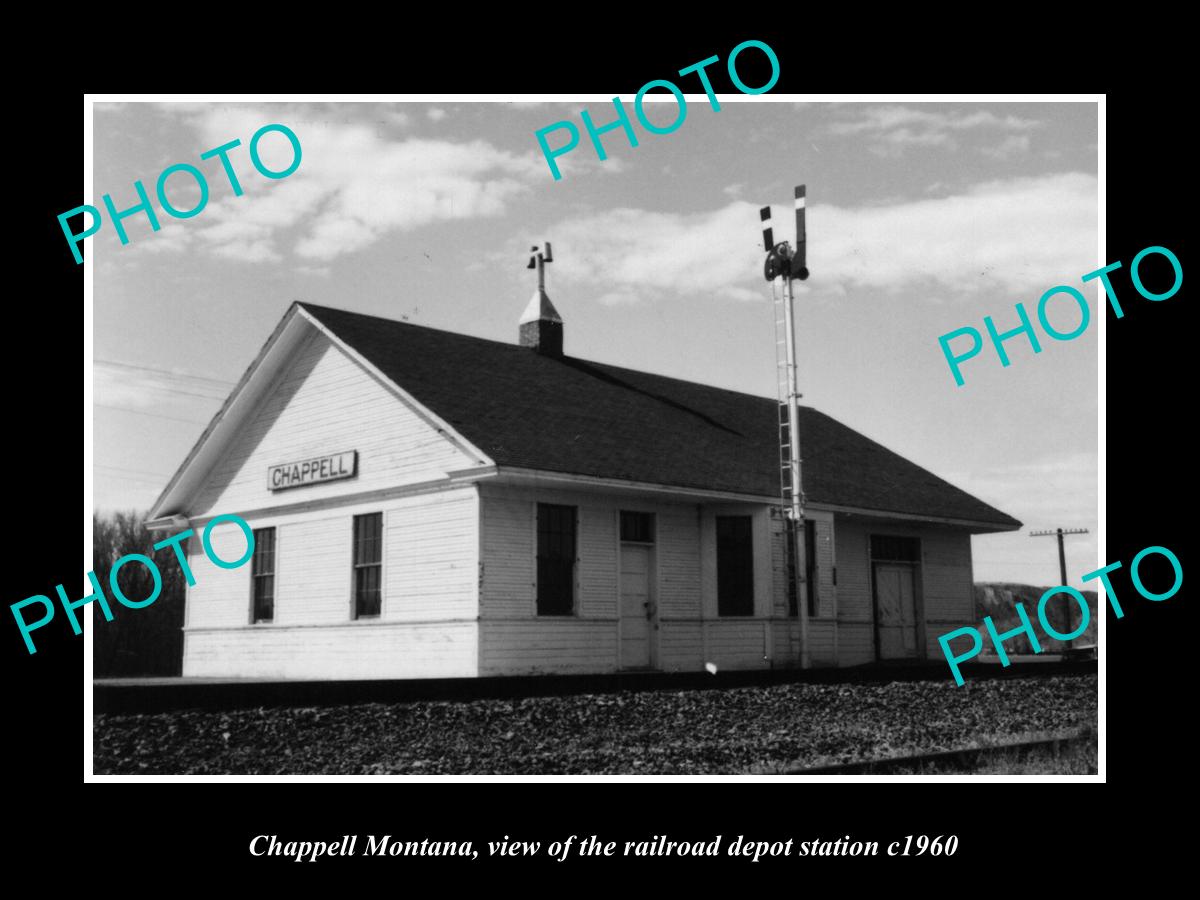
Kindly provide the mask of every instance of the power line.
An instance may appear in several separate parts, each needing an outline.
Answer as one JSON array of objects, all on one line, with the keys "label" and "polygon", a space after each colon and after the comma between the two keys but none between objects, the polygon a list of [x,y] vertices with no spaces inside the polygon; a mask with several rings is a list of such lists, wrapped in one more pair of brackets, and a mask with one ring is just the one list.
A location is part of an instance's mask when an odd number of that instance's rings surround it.
[{"label": "power line", "polygon": [[[154,382],[150,380],[145,380],[134,382],[123,379],[112,383],[122,386],[131,386],[139,390],[152,390],[195,397],[208,400],[221,401],[229,394],[225,390],[220,393],[206,393],[208,387],[201,385],[193,385],[179,386],[164,382]],[[188,388],[197,388],[200,390],[192,390]]]},{"label": "power line", "polygon": [[96,403],[94,407],[125,412],[146,416],[159,418],[196,425],[204,425],[208,423],[193,420],[190,420],[158,413],[149,412],[125,407]]},{"label": "power line", "polygon": [[[198,384],[185,383],[186,387],[198,389],[202,391],[212,390],[216,393],[199,393],[193,390],[189,390],[167,383],[154,383],[151,379],[143,378],[138,383],[138,388],[159,391],[164,393],[188,396],[219,402],[223,401],[228,394],[228,388]],[[156,377],[166,380],[168,376],[162,375]]]},{"label": "power line", "polygon": [[144,371],[179,379],[188,379],[209,382],[226,387],[233,387],[236,382],[196,375],[174,372],[160,368],[106,360],[94,359],[94,364],[99,365]]},{"label": "power line", "polygon": [[103,474],[102,478],[106,480],[121,480],[133,483],[141,484],[152,487],[159,487],[164,483],[161,481],[157,481],[129,476],[113,474]]},{"label": "power line", "polygon": [[157,477],[169,478],[171,476],[165,473],[153,472],[145,470],[137,470],[103,464],[94,463],[92,467],[127,473],[138,475],[147,475]]},{"label": "power line", "polygon": [[197,393],[170,386],[143,383],[138,387],[147,389],[160,391],[165,393],[181,395],[199,398],[216,402],[221,402],[225,399],[225,395],[214,395]]}]

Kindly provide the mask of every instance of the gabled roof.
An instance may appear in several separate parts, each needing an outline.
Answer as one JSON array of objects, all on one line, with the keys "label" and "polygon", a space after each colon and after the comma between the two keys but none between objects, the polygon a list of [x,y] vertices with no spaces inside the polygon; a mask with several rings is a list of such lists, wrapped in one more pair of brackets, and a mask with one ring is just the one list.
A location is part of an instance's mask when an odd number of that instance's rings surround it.
[{"label": "gabled roof", "polygon": [[[768,497],[780,495],[776,400],[569,357],[550,357],[524,347],[301,302],[299,306],[411,396],[500,466]],[[952,520],[1004,530],[1018,528],[1022,523],[813,408],[800,407],[803,487],[808,503]]]}]

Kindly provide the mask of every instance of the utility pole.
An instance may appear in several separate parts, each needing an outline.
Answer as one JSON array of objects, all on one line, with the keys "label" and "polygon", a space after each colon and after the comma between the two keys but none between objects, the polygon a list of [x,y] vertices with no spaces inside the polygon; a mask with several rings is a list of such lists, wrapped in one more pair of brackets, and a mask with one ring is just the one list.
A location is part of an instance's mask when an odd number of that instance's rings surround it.
[{"label": "utility pole", "polygon": [[[1031,531],[1029,537],[1046,536],[1057,536],[1061,580],[1060,584],[1064,586],[1068,585],[1063,535],[1072,534],[1088,534],[1088,529],[1075,528],[1071,529],[1060,529]],[[1072,626],[1072,606],[1074,602],[1070,596],[1063,594],[1064,612],[1066,627],[1063,633],[1068,634],[1074,630]]]}]

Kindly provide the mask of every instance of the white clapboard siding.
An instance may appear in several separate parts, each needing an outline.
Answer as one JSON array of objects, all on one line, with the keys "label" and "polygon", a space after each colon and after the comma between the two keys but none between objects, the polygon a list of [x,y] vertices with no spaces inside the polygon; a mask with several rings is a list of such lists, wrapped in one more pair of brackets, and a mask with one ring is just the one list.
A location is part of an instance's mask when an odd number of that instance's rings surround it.
[{"label": "white clapboard siding", "polygon": [[[350,621],[352,610],[352,516],[339,513],[308,521],[276,523],[276,544],[274,610],[274,623],[281,625],[340,624]],[[197,604],[205,602],[206,582],[200,581],[193,592]],[[248,623],[243,615],[242,620],[221,624],[243,625]],[[257,528],[264,523],[250,522]]]},{"label": "white clapboard siding", "polygon": [[384,519],[384,584],[383,617],[389,621],[473,618],[478,615],[478,495],[473,485],[462,488],[404,498],[388,504]]},{"label": "white clapboard siding", "polygon": [[[435,677],[477,674],[476,623],[464,630],[462,620],[473,620],[477,613],[478,504],[473,486],[390,500],[375,510],[355,509],[324,514],[278,515],[249,521],[253,528],[276,528],[274,621],[251,626],[251,564],[225,571],[207,560],[198,537],[189,542],[189,558],[197,583],[188,589],[184,674],[298,678]],[[383,599],[381,619],[353,623],[353,514],[370,510],[384,514]],[[228,522],[212,530],[213,549],[221,558],[236,560],[246,547],[240,529]]]},{"label": "white clapboard siding", "polygon": [[[323,335],[315,332],[296,354],[238,436],[224,452],[189,506],[189,513],[195,517],[339,497],[349,493],[396,487],[444,477],[446,472],[472,465],[474,461]],[[358,450],[358,474],[355,478],[272,492],[267,487],[268,467],[351,450]]]},{"label": "white clapboard siding", "polygon": [[970,537],[968,533],[948,530],[929,531],[922,536],[923,558],[923,576],[922,591],[924,596],[926,618],[930,623],[975,624],[975,610]]},{"label": "white clapboard siding", "polygon": [[799,621],[790,617],[775,618],[772,627],[772,634],[774,651],[773,658],[773,668],[788,668],[799,664]]},{"label": "white clapboard siding", "polygon": [[835,621],[828,619],[822,620],[810,620],[808,624],[809,652],[809,661],[811,666],[828,666],[835,665],[837,661],[835,645],[835,633],[837,626]]},{"label": "white clapboard siding", "polygon": [[709,619],[704,622],[705,662],[715,663],[719,669],[756,669],[770,667],[770,662],[767,658],[769,625],[764,619],[754,620]]},{"label": "white clapboard siding", "polygon": [[837,638],[838,666],[858,665],[875,661],[874,630],[873,624],[839,622]]},{"label": "white clapboard siding", "polygon": [[535,525],[532,501],[481,490],[483,563],[481,577],[480,616],[520,617],[533,615],[536,577],[535,564]]},{"label": "white clapboard siding", "polygon": [[702,624],[697,621],[661,621],[659,632],[659,656],[660,668],[669,672],[686,672],[703,670],[705,662],[703,651]]},{"label": "white clapboard siding", "polygon": [[822,618],[833,619],[837,617],[838,601],[838,589],[834,582],[835,550],[834,546],[835,534],[834,522],[823,518],[815,519],[810,520],[815,525],[816,537],[817,581],[818,614]]},{"label": "white clapboard siding", "polygon": [[[784,668],[799,667],[801,658],[800,625],[797,617],[778,617],[772,623],[774,654],[772,661],[772,668]],[[837,624],[833,619],[813,619],[808,620],[809,664],[814,667],[837,665],[837,657],[835,639]]]},{"label": "white clapboard siding", "polygon": [[695,618],[701,614],[700,526],[698,508],[694,506],[664,507],[657,514],[656,552],[659,576],[657,605],[660,618],[665,619],[674,617]]},{"label": "white clapboard siding", "polygon": [[[473,486],[382,502],[375,510],[384,515],[383,597],[382,616],[389,620],[428,620],[474,618],[477,614],[477,498]],[[345,624],[353,618],[353,513],[333,511],[316,516],[251,518],[251,528],[275,527],[276,535],[274,625],[304,625]],[[248,625],[251,607],[250,563],[231,571],[219,568],[205,557],[198,537],[189,542],[190,560],[198,582],[188,590],[188,625],[198,627]],[[211,532],[217,555],[234,560],[242,554],[246,543],[234,523],[223,523]]]},{"label": "white clapboard siding", "polygon": [[613,618],[617,616],[618,604],[617,559],[618,539],[616,510],[611,503],[580,505],[577,541],[579,563],[577,569],[579,584],[579,616],[586,618]]},{"label": "white clapboard siding", "polygon": [[870,578],[869,544],[867,526],[838,516],[835,527],[836,531],[838,572],[837,618],[839,622],[851,622],[872,623],[873,619]]},{"label": "white clapboard siding", "polygon": [[321,627],[282,627],[208,631],[194,630],[187,631],[183,675],[189,677],[248,677],[294,679],[359,679],[468,677],[478,676],[477,649],[477,622],[421,624],[375,622]]},{"label": "white clapboard siding", "polygon": [[609,672],[617,669],[617,620],[584,619],[571,617],[539,617],[522,621],[480,620],[480,675],[506,675],[568,673],[576,674]]},{"label": "white clapboard siding", "polygon": [[[202,549],[201,535],[197,533],[188,539],[187,545],[189,565],[196,583],[188,587],[186,597],[186,627],[243,626],[250,623],[251,607],[250,562],[233,569],[222,569],[209,560]],[[218,557],[233,563],[242,557],[246,548],[245,538],[236,523],[224,522],[211,529],[210,539],[213,550]]]}]

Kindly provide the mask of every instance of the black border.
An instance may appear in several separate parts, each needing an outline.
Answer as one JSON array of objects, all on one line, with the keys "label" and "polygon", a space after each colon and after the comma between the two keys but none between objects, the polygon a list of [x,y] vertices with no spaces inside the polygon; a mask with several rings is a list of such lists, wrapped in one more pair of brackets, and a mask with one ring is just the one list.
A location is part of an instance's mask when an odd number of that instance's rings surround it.
[{"label": "black border", "polygon": [[[820,872],[842,882],[864,871],[911,875],[914,864],[942,877],[970,872],[971,883],[1005,873],[1020,881],[1025,847],[1063,861],[1057,875],[1067,879],[1072,860],[1091,869],[1096,848],[1113,840],[1109,822],[1124,791],[1138,790],[1145,821],[1124,824],[1119,844],[1129,854],[1167,839],[1151,804],[1163,780],[1186,772],[1159,759],[1188,718],[1186,593],[1158,604],[1136,598],[1125,571],[1113,578],[1126,616],[1107,615],[1107,777],[1117,796],[1044,785],[996,785],[983,798],[973,785],[910,784],[903,798],[839,785],[587,784],[236,784],[202,789],[186,785],[81,785],[81,642],[60,622],[39,634],[38,655],[28,656],[14,627],[6,628],[11,699],[9,748],[25,771],[37,771],[21,815],[23,830],[41,836],[28,851],[51,867],[63,854],[82,855],[90,873],[115,865],[137,878],[143,865],[186,865],[188,883],[230,887],[302,878],[307,885],[344,884],[347,871],[366,871],[416,890],[405,876],[438,868],[458,882],[468,874],[451,860],[325,861],[318,865],[263,863],[247,856],[248,839],[261,833],[315,837],[348,833],[483,840],[501,833],[546,841],[574,832],[627,841],[666,832],[676,839],[710,839],[712,834],[877,839],[913,833],[961,835],[956,858],[906,863],[898,870],[888,860],[723,861],[747,887],[782,874],[781,890],[799,890]],[[34,457],[43,477],[15,477],[15,557],[9,568],[9,602],[46,590],[46,585],[81,583],[79,545],[64,526],[79,508],[78,470],[66,460],[79,421],[76,319],[63,313],[81,303],[82,272],[66,250],[55,216],[81,202],[78,148],[82,94],[62,89],[23,103],[19,113],[38,128],[37,172],[18,184],[21,226],[34,228],[24,246],[36,260],[13,300],[16,339],[8,359],[15,444]],[[1145,302],[1132,293],[1126,271],[1114,277],[1127,314],[1120,321],[1107,312],[1107,560],[1126,562],[1148,544],[1170,547],[1189,570],[1181,510],[1186,509],[1190,336],[1185,291],[1162,303]],[[715,53],[723,56],[739,38],[697,39],[630,27],[624,39],[565,32],[517,53],[483,36],[472,42],[440,37],[423,56],[408,37],[398,52],[377,55],[372,83],[385,90],[468,90],[482,72],[493,91],[599,91],[629,96],[645,81]],[[871,48],[847,31],[823,35],[844,49],[821,67],[812,56],[817,36],[797,25],[745,30],[775,47],[783,68],[776,90],[1030,90],[1010,81],[1014,69],[1048,60],[1064,67],[1072,90],[1102,90],[1113,77],[1090,72],[1088,60],[1114,51],[1073,29],[997,26],[993,44],[904,49],[925,64],[883,58],[863,73]],[[1107,260],[1128,262],[1143,246],[1166,245],[1186,264],[1183,222],[1189,215],[1191,178],[1182,158],[1190,143],[1170,130],[1183,114],[1174,96],[1150,80],[1107,95]],[[537,870],[539,885],[560,874],[577,886],[612,869],[612,861],[505,861],[502,871]],[[620,867],[704,878],[715,868],[677,860],[625,860]],[[1140,64],[1121,56],[1122,78]],[[208,82],[175,87],[181,91],[210,90]],[[918,84],[915,71],[934,75]]]}]

